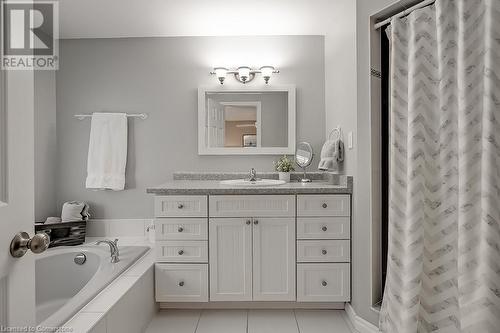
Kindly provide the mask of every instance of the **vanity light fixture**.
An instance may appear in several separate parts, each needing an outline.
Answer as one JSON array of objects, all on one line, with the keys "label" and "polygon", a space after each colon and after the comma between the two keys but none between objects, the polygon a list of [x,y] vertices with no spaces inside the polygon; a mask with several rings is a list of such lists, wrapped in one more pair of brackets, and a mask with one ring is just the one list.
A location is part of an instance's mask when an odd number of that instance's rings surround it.
[{"label": "vanity light fixture", "polygon": [[240,82],[244,84],[248,83],[254,79],[256,74],[261,74],[266,84],[268,84],[270,79],[273,74],[279,73],[279,70],[277,70],[272,66],[263,66],[258,70],[254,70],[247,66],[241,66],[234,70],[229,70],[224,67],[215,67],[209,74],[216,75],[220,83],[223,84],[228,73],[234,75],[235,79]]}]

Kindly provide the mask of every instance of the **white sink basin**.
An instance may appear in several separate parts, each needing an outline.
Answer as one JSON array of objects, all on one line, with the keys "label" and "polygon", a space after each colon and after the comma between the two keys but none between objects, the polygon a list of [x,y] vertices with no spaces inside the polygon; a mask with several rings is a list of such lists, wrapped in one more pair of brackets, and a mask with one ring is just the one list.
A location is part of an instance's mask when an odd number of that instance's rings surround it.
[{"label": "white sink basin", "polygon": [[281,180],[269,179],[259,179],[255,181],[250,181],[246,179],[233,179],[231,180],[224,180],[220,182],[221,185],[238,186],[252,186],[250,187],[259,186],[275,186],[285,184],[286,182]]}]

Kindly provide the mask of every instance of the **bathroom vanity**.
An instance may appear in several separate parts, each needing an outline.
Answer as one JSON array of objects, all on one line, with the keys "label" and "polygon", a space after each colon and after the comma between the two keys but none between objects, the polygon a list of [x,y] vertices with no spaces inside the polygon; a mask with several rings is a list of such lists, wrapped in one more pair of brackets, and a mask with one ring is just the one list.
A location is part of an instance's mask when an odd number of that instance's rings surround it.
[{"label": "bathroom vanity", "polygon": [[147,189],[148,193],[154,194],[156,253],[155,277],[156,285],[156,301],[164,303],[197,302],[256,302],[261,301],[288,302],[294,304],[305,302],[327,303],[332,302],[341,303],[350,301],[350,256],[351,244],[350,240],[352,177],[337,177],[338,185],[318,179],[306,184],[294,182],[282,185],[261,187],[221,185],[219,180],[202,180],[176,175],[174,180],[161,186]]}]

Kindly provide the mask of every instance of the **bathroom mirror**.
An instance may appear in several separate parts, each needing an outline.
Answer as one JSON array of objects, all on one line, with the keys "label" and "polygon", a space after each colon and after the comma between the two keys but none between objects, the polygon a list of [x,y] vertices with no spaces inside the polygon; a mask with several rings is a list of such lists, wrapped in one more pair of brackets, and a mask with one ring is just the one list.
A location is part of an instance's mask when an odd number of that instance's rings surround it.
[{"label": "bathroom mirror", "polygon": [[250,88],[230,89],[220,86],[214,88],[200,87],[198,91],[198,143],[200,155],[250,155],[273,154],[293,154],[295,150],[295,88],[292,84],[285,86],[268,86],[260,88]]},{"label": "bathroom mirror", "polygon": [[301,142],[297,144],[297,146],[295,154],[295,161],[297,165],[303,169],[303,176],[301,180],[301,182],[310,182],[311,180],[306,177],[306,168],[311,164],[314,157],[313,149],[311,145],[307,142]]}]

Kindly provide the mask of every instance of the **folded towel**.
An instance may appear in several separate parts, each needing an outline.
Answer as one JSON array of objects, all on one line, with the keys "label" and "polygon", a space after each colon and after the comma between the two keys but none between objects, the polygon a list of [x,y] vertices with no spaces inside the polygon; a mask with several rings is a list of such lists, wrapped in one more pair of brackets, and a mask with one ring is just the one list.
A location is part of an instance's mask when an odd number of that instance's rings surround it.
[{"label": "folded towel", "polygon": [[342,140],[340,138],[333,140],[327,140],[324,144],[321,151],[321,159],[319,164],[318,169],[322,171],[328,171],[330,168],[332,172],[339,172],[341,164],[344,159],[344,145]]},{"label": "folded towel", "polygon": [[89,217],[89,205],[84,202],[70,201],[72,202],[65,202],[63,205],[61,215],[61,221],[64,222],[74,221],[87,220]]},{"label": "folded towel", "polygon": [[59,217],[47,217],[44,223],[47,224],[52,224],[61,223],[62,221],[63,220]]},{"label": "folded towel", "polygon": [[92,189],[102,189],[123,190],[125,185],[125,174],[127,154],[127,117],[125,113],[93,113],[91,123],[87,168],[87,172],[86,187]]}]

